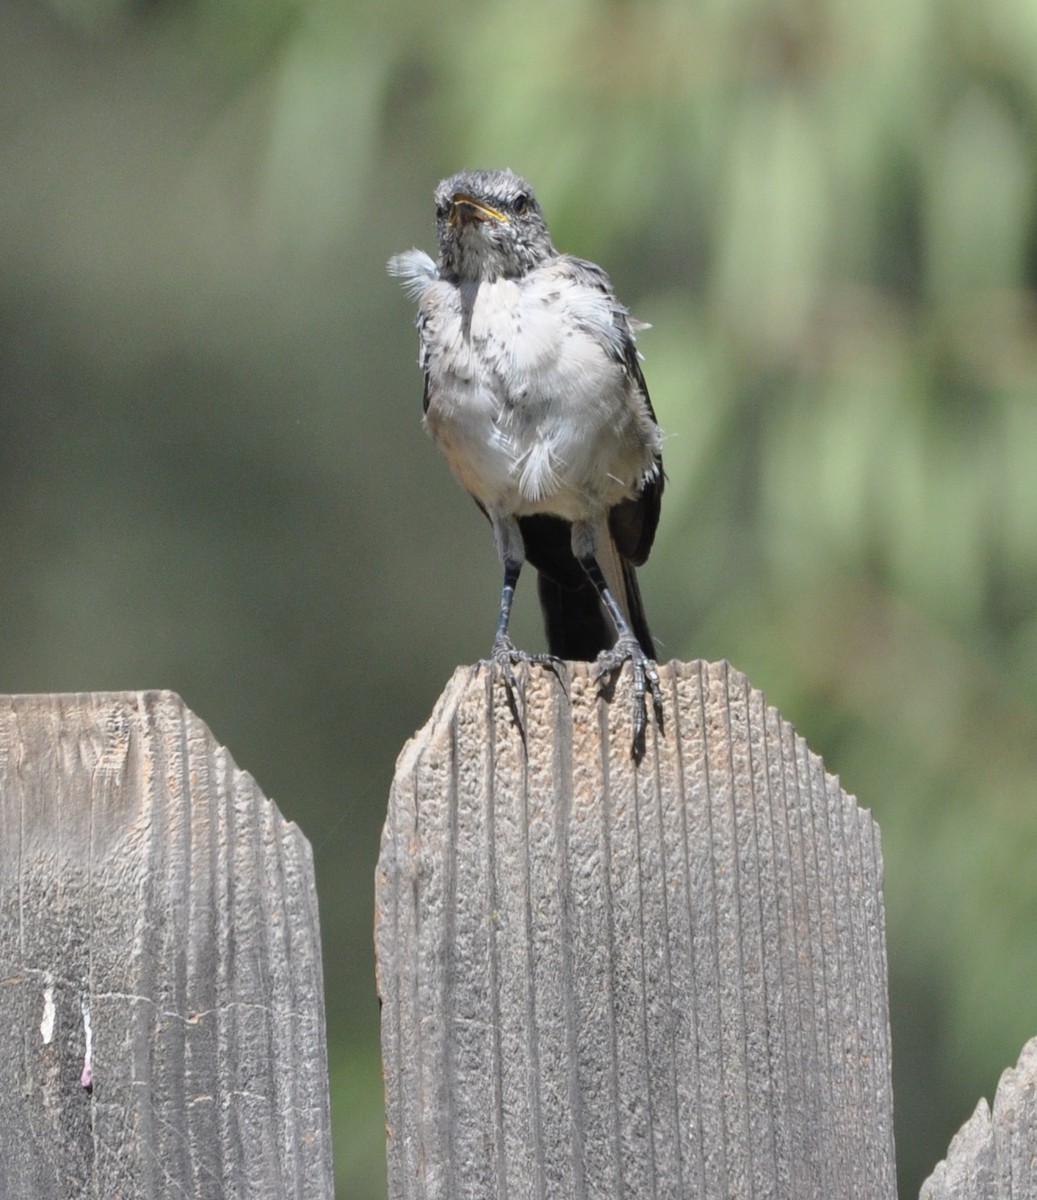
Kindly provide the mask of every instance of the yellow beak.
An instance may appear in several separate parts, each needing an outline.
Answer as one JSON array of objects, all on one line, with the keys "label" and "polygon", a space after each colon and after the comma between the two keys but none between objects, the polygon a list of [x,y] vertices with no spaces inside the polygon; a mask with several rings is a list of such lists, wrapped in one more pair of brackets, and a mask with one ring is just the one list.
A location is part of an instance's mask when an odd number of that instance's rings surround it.
[{"label": "yellow beak", "polygon": [[453,198],[449,219],[451,225],[472,220],[495,220],[507,222],[511,219],[504,213],[483,204],[464,193],[456,193]]}]

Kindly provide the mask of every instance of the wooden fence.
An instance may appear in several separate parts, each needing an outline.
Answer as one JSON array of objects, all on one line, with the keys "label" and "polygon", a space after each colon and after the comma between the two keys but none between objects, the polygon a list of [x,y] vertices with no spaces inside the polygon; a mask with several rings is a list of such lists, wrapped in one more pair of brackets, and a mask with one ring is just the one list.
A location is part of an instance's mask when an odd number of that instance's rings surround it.
[{"label": "wooden fence", "polygon": [[5,1200],[133,1200],[162,1197],[329,1200],[333,1194],[322,978],[316,899],[309,845],[215,742],[206,727],[171,693],[0,697],[0,1086],[0,1196]]},{"label": "wooden fence", "polygon": [[[895,1200],[895,1180],[879,830],[787,724],[726,663],[665,666],[666,717],[634,764],[624,679],[606,704],[584,665],[521,674],[520,729],[486,667],[460,669],[397,765],[375,883],[391,1199],[662,1197]],[[172,693],[0,697],[0,1121],[0,1196],[5,1200],[164,1197],[331,1200],[333,1188],[317,902],[309,846]],[[922,1190],[923,1200],[1037,1198],[1037,1039],[1003,1078],[991,1110],[982,1101]]]}]

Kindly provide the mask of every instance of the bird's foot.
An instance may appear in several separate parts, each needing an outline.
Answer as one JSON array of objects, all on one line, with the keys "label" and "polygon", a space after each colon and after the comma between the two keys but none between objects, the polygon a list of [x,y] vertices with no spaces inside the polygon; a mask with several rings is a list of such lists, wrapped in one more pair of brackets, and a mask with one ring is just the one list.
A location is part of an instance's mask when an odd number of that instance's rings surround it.
[{"label": "bird's foot", "polygon": [[514,672],[514,666],[521,664],[539,664],[548,666],[557,674],[557,667],[561,660],[551,654],[534,654],[517,649],[506,635],[499,635],[495,638],[491,651],[491,661],[499,667],[508,688],[513,691],[518,687]]},{"label": "bird's foot", "polygon": [[596,662],[596,675],[599,685],[606,689],[611,684],[612,678],[627,661],[631,662],[633,672],[634,694],[634,728],[632,756],[639,763],[645,754],[645,742],[648,719],[646,693],[650,693],[656,722],[661,731],[663,724],[663,696],[661,682],[656,663],[648,656],[634,637],[620,637],[610,649],[600,652]]},{"label": "bird's foot", "polygon": [[514,645],[506,635],[499,635],[495,638],[491,651],[491,662],[500,669],[504,681],[509,706],[517,723],[522,725],[518,701],[519,691],[513,667],[522,664],[537,664],[547,666],[561,682],[562,678],[559,672],[559,666],[562,660],[555,656],[546,653],[536,654],[516,649]]}]

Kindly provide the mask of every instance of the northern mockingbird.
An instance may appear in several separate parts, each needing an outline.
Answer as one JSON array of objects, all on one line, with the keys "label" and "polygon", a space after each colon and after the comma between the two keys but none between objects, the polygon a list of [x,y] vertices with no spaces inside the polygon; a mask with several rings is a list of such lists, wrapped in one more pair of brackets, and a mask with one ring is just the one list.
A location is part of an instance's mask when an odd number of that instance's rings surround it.
[{"label": "northern mockingbird", "polygon": [[[389,270],[419,303],[420,366],[424,373],[424,424],[460,481],[490,521],[504,576],[492,660],[501,666],[510,694],[514,687],[513,663],[560,658],[597,661],[601,680],[609,677],[629,659],[633,666],[635,697],[634,757],[643,754],[648,690],[661,724],[662,692],[634,567],[646,561],[658,522],[663,484],[661,437],[639,364],[634,330],[641,327],[616,298],[606,273],[596,264],[556,251],[531,186],[509,170],[463,172],[441,182],[435,192],[439,261],[416,248],[390,259]],[[515,586],[526,559],[536,567],[550,656],[517,651],[507,633]]]}]

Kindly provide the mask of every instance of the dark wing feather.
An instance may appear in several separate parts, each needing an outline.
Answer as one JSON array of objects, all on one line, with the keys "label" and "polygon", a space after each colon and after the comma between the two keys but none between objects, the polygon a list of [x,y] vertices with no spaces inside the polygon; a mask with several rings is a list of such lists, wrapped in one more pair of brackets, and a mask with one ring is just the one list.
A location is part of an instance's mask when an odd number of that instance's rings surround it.
[{"label": "dark wing feather", "polygon": [[415,322],[419,335],[419,367],[423,373],[423,396],[422,401],[423,413],[427,414],[430,400],[430,378],[428,368],[428,350],[425,329],[427,322],[427,315],[420,310]]},{"label": "dark wing feather", "polygon": [[[655,474],[645,480],[641,491],[636,497],[620,502],[609,511],[609,527],[620,554],[633,565],[640,566],[646,561],[652,547],[660,516],[662,495],[665,481],[661,457],[657,457]],[[628,364],[646,405],[654,421],[655,417],[640,366],[635,357]]]}]

